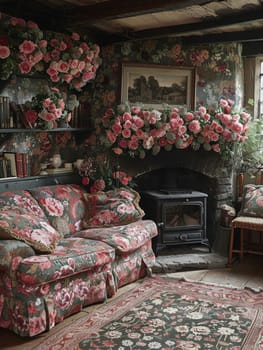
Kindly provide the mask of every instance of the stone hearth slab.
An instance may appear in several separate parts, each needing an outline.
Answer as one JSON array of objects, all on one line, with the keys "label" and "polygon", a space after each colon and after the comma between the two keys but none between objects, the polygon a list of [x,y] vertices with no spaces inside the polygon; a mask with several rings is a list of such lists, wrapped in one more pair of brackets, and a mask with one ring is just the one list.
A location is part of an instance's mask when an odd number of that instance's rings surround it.
[{"label": "stone hearth slab", "polygon": [[179,271],[207,269],[216,269],[225,268],[227,263],[227,257],[221,255],[217,253],[211,252],[204,246],[191,246],[187,247],[183,246],[184,247],[169,248],[165,248],[158,252],[158,256],[156,257],[156,261],[152,269],[153,273],[170,273]]}]

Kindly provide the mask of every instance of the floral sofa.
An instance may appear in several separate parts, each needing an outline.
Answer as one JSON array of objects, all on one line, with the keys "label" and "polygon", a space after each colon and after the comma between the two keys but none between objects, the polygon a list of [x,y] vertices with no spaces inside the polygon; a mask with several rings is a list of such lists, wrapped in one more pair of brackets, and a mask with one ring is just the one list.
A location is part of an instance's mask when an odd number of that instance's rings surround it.
[{"label": "floral sofa", "polygon": [[79,311],[87,305],[102,302],[115,294],[119,287],[132,282],[151,272],[151,266],[155,259],[151,245],[151,239],[158,234],[154,221],[141,219],[144,214],[139,205],[139,196],[137,192],[123,188],[91,195],[78,185],[70,184],[37,187],[29,190],[16,190],[0,193],[0,327],[9,329],[21,336],[33,336],[48,330],[68,316]]}]

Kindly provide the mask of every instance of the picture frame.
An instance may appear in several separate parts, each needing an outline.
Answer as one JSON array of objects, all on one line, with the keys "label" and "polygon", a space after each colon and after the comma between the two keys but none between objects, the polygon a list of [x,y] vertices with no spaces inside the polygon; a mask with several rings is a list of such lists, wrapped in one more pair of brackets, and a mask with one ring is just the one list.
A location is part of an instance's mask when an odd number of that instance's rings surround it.
[{"label": "picture frame", "polygon": [[144,108],[157,109],[163,109],[165,105],[191,110],[195,109],[196,69],[193,67],[157,65],[151,64],[144,64],[122,63],[122,69],[121,92],[121,103],[142,104]]}]

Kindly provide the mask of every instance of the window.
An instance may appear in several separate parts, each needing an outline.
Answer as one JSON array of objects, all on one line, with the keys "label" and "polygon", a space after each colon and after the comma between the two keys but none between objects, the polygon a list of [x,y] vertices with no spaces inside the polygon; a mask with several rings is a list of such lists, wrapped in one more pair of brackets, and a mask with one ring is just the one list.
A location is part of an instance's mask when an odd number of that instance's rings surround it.
[{"label": "window", "polygon": [[263,116],[263,58],[261,58],[260,61],[259,65],[260,65],[259,82],[259,103],[258,112],[259,118],[262,118]]}]

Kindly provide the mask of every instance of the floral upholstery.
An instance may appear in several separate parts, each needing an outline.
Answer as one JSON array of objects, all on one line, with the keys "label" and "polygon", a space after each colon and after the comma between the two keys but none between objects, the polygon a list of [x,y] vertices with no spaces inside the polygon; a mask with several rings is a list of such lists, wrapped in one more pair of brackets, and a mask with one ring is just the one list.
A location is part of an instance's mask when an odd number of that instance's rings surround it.
[{"label": "floral upholstery", "polygon": [[13,238],[19,240],[21,240],[33,247],[35,250],[43,252],[52,252],[55,248],[57,243],[61,238],[61,234],[54,229],[47,221],[41,218],[35,216],[30,213],[26,214],[21,214],[14,211],[0,211],[0,239],[9,239]]},{"label": "floral upholstery", "polygon": [[113,264],[113,271],[118,289],[122,286],[130,283],[141,278],[147,274],[151,274],[151,269],[149,269],[153,264],[155,260],[155,256],[152,250],[151,242],[149,239],[148,242],[135,251],[131,253],[124,253],[117,255],[115,260]]},{"label": "floral upholstery", "polygon": [[150,220],[141,220],[136,222],[125,225],[112,227],[99,228],[95,228],[83,230],[78,232],[77,235],[80,237],[98,240],[102,241],[115,248],[117,253],[127,252],[131,252],[141,247],[147,242],[157,235],[157,228],[154,222]]},{"label": "floral upholstery", "polygon": [[21,259],[16,259],[16,264],[17,264],[15,272],[17,280],[22,283],[26,283],[29,285],[34,285],[49,282],[70,276],[78,272],[89,270],[98,266],[113,262],[115,255],[114,250],[103,242],[79,238],[70,238],[60,241],[53,254],[43,255],[37,255]]},{"label": "floral upholstery", "polygon": [[244,188],[243,198],[242,203],[241,212],[240,214],[244,216],[261,217],[263,217],[263,186],[259,185],[247,184]]},{"label": "floral upholstery", "polygon": [[13,192],[13,191],[4,192],[0,193],[0,210],[6,211],[9,210],[15,211],[19,213],[30,213],[41,218],[45,218],[45,216],[44,212],[39,205],[35,198],[33,198],[31,194],[27,191],[25,190],[20,190],[22,191],[17,191]]},{"label": "floral upholstery", "polygon": [[11,240],[4,240],[0,241],[0,272],[3,271],[9,271],[10,267],[10,262],[11,260],[17,257],[24,258],[36,255],[34,249],[24,242],[10,239]]},{"label": "floral upholstery", "polygon": [[56,185],[54,186],[45,186],[30,190],[30,192],[34,198],[38,201],[39,205],[43,210],[52,226],[55,228],[66,237],[73,233],[82,229],[83,227],[83,219],[87,209],[84,197],[84,192],[78,185]]},{"label": "floral upholstery", "polygon": [[85,228],[113,226],[129,224],[129,223],[140,220],[144,215],[144,211],[140,208],[139,203],[140,198],[139,193],[131,189],[123,188],[112,190],[105,192],[99,192],[91,194],[86,193],[85,197],[87,201],[88,208],[85,219],[84,224]]},{"label": "floral upholstery", "polygon": [[[5,219],[0,221],[0,230],[3,236],[0,240],[0,327],[7,328],[21,336],[33,336],[50,329],[57,323],[72,314],[81,310],[84,306],[104,301],[115,294],[119,287],[136,280],[151,272],[151,267],[155,258],[151,246],[151,238],[157,235],[157,226],[150,220],[142,220],[119,226],[84,229],[83,221],[89,209],[84,198],[86,193],[81,187],[74,185],[54,185],[49,187],[36,188],[29,191],[19,191],[0,193],[0,218]],[[41,252],[24,241],[10,238],[2,233],[10,232],[4,229],[12,224],[8,217],[21,218],[21,222],[16,219],[16,227],[25,228],[20,230],[22,236],[28,231],[32,230],[43,221],[45,227],[50,227],[61,236],[59,240],[51,253]],[[42,235],[43,240],[47,240],[46,233]]]},{"label": "floral upholstery", "polygon": [[11,285],[13,281],[0,273],[0,292],[0,308],[1,312],[0,323],[0,327],[8,328],[21,336],[33,336],[50,329],[57,323],[61,321],[69,315],[78,312],[85,306],[96,303],[105,301],[107,297],[112,295],[116,292],[114,279],[112,273],[110,263],[102,266],[70,276],[70,277],[48,283],[28,287],[24,284],[16,283],[15,287]]}]

